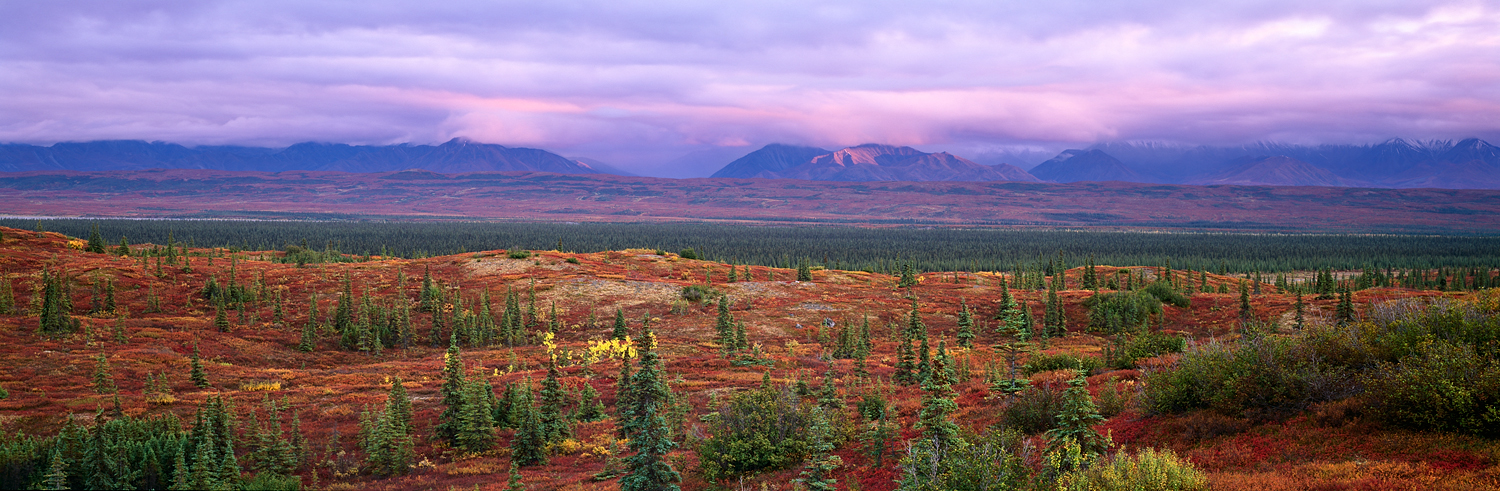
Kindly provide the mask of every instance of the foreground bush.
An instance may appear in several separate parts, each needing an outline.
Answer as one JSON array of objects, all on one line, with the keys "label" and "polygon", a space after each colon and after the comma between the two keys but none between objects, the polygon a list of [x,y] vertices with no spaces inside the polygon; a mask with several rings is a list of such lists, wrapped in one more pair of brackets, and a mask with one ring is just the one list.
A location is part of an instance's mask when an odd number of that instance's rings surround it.
[{"label": "foreground bush", "polygon": [[1081,370],[1089,372],[1102,368],[1104,364],[1099,358],[1068,352],[1056,354],[1035,353],[1023,366],[1021,371],[1028,376],[1043,372],[1058,370]]},{"label": "foreground bush", "polygon": [[1371,307],[1363,322],[1341,326],[1317,326],[1289,338],[1252,336],[1235,343],[1207,343],[1186,352],[1173,369],[1149,374],[1146,380],[1146,406],[1154,412],[1171,413],[1208,408],[1225,415],[1258,418],[1287,416],[1311,405],[1366,394],[1370,413],[1388,424],[1420,430],[1440,430],[1500,436],[1500,326],[1500,292],[1484,291],[1460,301],[1449,300],[1391,302]]},{"label": "foreground bush", "polygon": [[1175,369],[1152,373],[1146,377],[1146,408],[1156,413],[1174,413],[1197,409],[1211,409],[1222,414],[1260,419],[1283,418],[1304,410],[1312,404],[1353,395],[1353,377],[1348,371],[1338,367],[1320,366],[1311,352],[1289,338],[1253,337],[1234,343],[1211,342],[1184,353]]},{"label": "foreground bush", "polygon": [[1053,384],[1044,384],[1030,387],[1016,394],[1001,410],[1002,424],[1007,428],[1013,429],[1025,434],[1038,434],[1055,428],[1057,424],[1056,417],[1063,407],[1063,390]]},{"label": "foreground bush", "polygon": [[706,479],[713,481],[750,472],[785,468],[802,461],[809,451],[807,430],[810,422],[811,405],[800,398],[788,387],[769,387],[738,394],[719,412],[710,429],[711,435],[697,447],[702,473]]},{"label": "foreground bush", "polygon": [[1395,363],[1383,363],[1366,376],[1367,392],[1376,395],[1375,414],[1387,422],[1403,427],[1472,433],[1486,435],[1500,435],[1500,365],[1494,358],[1482,356],[1472,347],[1443,341],[1437,341]]},{"label": "foreground bush", "polygon": [[1025,445],[1021,434],[1011,430],[990,432],[982,436],[955,440],[945,448],[935,448],[931,440],[922,440],[912,446],[900,464],[903,474],[898,489],[902,491],[1001,491],[1025,489],[1031,478],[1030,469],[1025,465],[1024,454],[1032,448]]},{"label": "foreground bush", "polygon": [[1060,481],[1059,489],[1069,491],[1183,491],[1208,489],[1208,481],[1205,474],[1198,470],[1169,450],[1156,451],[1147,447],[1134,455],[1119,454],[1095,461],[1089,468],[1066,475]]},{"label": "foreground bush", "polygon": [[1106,364],[1114,368],[1131,369],[1136,368],[1139,361],[1165,354],[1182,352],[1186,346],[1186,338],[1158,333],[1145,333],[1137,336],[1131,336],[1121,341],[1116,347],[1110,348],[1106,351]]}]

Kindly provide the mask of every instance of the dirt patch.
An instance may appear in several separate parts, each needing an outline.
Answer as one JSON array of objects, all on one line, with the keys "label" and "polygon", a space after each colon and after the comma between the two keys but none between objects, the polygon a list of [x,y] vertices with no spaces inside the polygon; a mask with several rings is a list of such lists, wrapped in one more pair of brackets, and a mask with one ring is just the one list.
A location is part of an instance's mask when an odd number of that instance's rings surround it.
[{"label": "dirt patch", "polygon": [[538,296],[541,303],[553,301],[571,304],[590,299],[608,298],[614,300],[612,307],[627,307],[645,304],[669,305],[680,296],[680,289],[674,285],[652,282],[620,280],[612,281],[578,278],[561,282],[544,294]]}]

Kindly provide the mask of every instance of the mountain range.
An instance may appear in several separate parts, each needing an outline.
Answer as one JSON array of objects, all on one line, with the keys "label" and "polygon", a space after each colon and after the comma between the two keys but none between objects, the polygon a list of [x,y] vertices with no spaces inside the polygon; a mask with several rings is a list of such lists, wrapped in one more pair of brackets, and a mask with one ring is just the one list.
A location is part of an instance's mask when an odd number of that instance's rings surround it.
[{"label": "mountain range", "polygon": [[762,148],[732,162],[710,177],[738,177],[832,181],[1040,181],[1036,177],[1012,165],[1004,164],[994,166],[982,165],[946,152],[928,153],[911,148],[877,144],[864,144],[830,152],[820,148],[773,144]]},{"label": "mountain range", "polygon": [[153,168],[275,172],[297,170],[349,172],[385,172],[409,169],[422,169],[442,173],[537,171],[567,174],[589,174],[602,172],[588,164],[539,149],[508,147],[456,138],[440,145],[417,145],[359,146],[343,144],[306,142],[279,149],[236,146],[203,146],[190,148],[173,143],[132,141],[65,142],[46,147],[21,144],[0,144],[0,171],[15,172],[46,170],[78,170],[82,171],[137,170]]},{"label": "mountain range", "polygon": [[[1110,181],[1169,184],[1478,189],[1500,189],[1500,148],[1480,139],[1415,141],[1396,138],[1374,145],[1297,145],[1269,143],[1235,146],[1188,146],[1153,143],[1106,143],[1064,151],[1028,170],[1006,163],[981,164],[946,152],[928,153],[913,148],[870,143],[836,150],[783,144],[768,144],[718,169],[712,177],[847,181],[1049,181],[1053,182]],[[570,174],[627,174],[602,163],[584,158],[572,159],[545,150],[478,143],[460,138],[437,145],[362,146],[331,143],[301,143],[282,148],[231,146],[187,147],[173,143],[134,141],[67,142],[46,146],[0,143],[0,172],[140,170],[154,168],[276,172],[302,170],[366,173],[418,169],[447,174],[518,171]]]}]

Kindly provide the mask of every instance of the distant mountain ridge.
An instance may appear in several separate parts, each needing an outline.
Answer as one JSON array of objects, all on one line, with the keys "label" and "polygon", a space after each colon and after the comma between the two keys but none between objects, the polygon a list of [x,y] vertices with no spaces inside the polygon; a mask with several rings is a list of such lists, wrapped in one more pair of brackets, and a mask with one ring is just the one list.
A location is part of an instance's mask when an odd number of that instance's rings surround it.
[{"label": "distant mountain ridge", "polygon": [[[1500,148],[1478,138],[1469,138],[1454,142],[1446,140],[1409,141],[1399,137],[1374,145],[1296,145],[1269,143],[1223,147],[1201,146],[1179,146],[1151,143],[1104,143],[1077,150],[1065,151],[1053,160],[1062,160],[1085,151],[1097,151],[1108,155],[1138,176],[1138,182],[1170,184],[1203,184],[1310,185],[1314,186],[1410,188],[1423,187],[1455,189],[1500,189]],[[1054,174],[1040,165],[1031,172],[1041,178],[1060,182],[1122,180],[1114,170],[1095,173],[1077,172],[1063,176]],[[1287,160],[1270,160],[1276,156]]]},{"label": "distant mountain ridge", "polygon": [[830,152],[821,148],[774,144],[768,145],[732,162],[711,177],[751,177],[853,182],[880,181],[1039,181],[1036,177],[1023,170],[1007,164],[992,166],[982,165],[945,152],[929,153],[910,148],[871,143],[850,147]]},{"label": "distant mountain ridge", "polygon": [[[986,154],[990,166],[945,152],[928,153],[913,148],[870,143],[836,150],[783,144],[769,144],[735,160],[714,173],[712,177],[858,181],[1119,181],[1164,184],[1209,184],[1460,189],[1500,189],[1500,148],[1478,138],[1421,141],[1393,138],[1375,145],[1297,145],[1267,142],[1236,146],[1196,146],[1149,142],[1112,142],[1064,151],[1027,171],[998,160],[1000,153]],[[438,145],[403,144],[379,146],[308,142],[281,148],[230,146],[185,146],[171,143],[136,141],[63,142],[48,146],[0,143],[0,172],[141,170],[154,168],[276,172],[300,170],[368,173],[418,169],[447,174],[524,171],[569,174],[629,174],[585,158],[568,158],[545,150],[500,146],[457,138]]]},{"label": "distant mountain ridge", "polygon": [[1276,156],[1253,159],[1239,166],[1231,168],[1213,177],[1190,182],[1190,184],[1213,185],[1259,185],[1282,186],[1367,187],[1368,183],[1340,177],[1329,171],[1290,157]]},{"label": "distant mountain ridge", "polygon": [[297,170],[353,172],[387,172],[408,169],[421,169],[442,173],[536,171],[569,174],[591,174],[600,172],[587,164],[543,150],[478,143],[460,137],[439,145],[419,145],[357,146],[344,144],[311,142],[295,144],[282,149],[230,146],[187,147],[172,143],[132,141],[64,142],[47,147],[19,144],[0,144],[0,171],[15,172],[46,170],[78,170],[82,171],[133,170],[156,168],[275,172]]},{"label": "distant mountain ridge", "polygon": [[1086,150],[1065,150],[1056,157],[1040,164],[1031,170],[1032,174],[1041,179],[1060,183],[1086,181],[1109,181],[1148,182],[1132,170],[1128,168],[1119,160],[1098,149],[1088,149]]}]

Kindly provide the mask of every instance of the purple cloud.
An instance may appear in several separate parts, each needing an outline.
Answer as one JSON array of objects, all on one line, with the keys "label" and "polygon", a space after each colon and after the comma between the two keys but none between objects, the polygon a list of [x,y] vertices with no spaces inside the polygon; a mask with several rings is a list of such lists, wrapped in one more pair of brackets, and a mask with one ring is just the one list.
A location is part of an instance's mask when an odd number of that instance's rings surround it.
[{"label": "purple cloud", "polygon": [[1368,142],[1395,136],[1419,138],[1500,137],[1500,11],[1483,2],[1282,2],[1033,3],[991,2],[754,2],[749,5],[699,2],[446,2],[424,5],[390,2],[8,2],[0,14],[0,141],[41,143],[112,138],[164,140],[190,144],[280,145],[309,140],[361,143],[436,142],[456,136],[598,158],[657,175],[708,175],[675,157],[693,152],[783,142],[835,147],[870,142],[971,149],[1070,145],[1118,139],[1212,144],[1270,140],[1297,142]]}]

